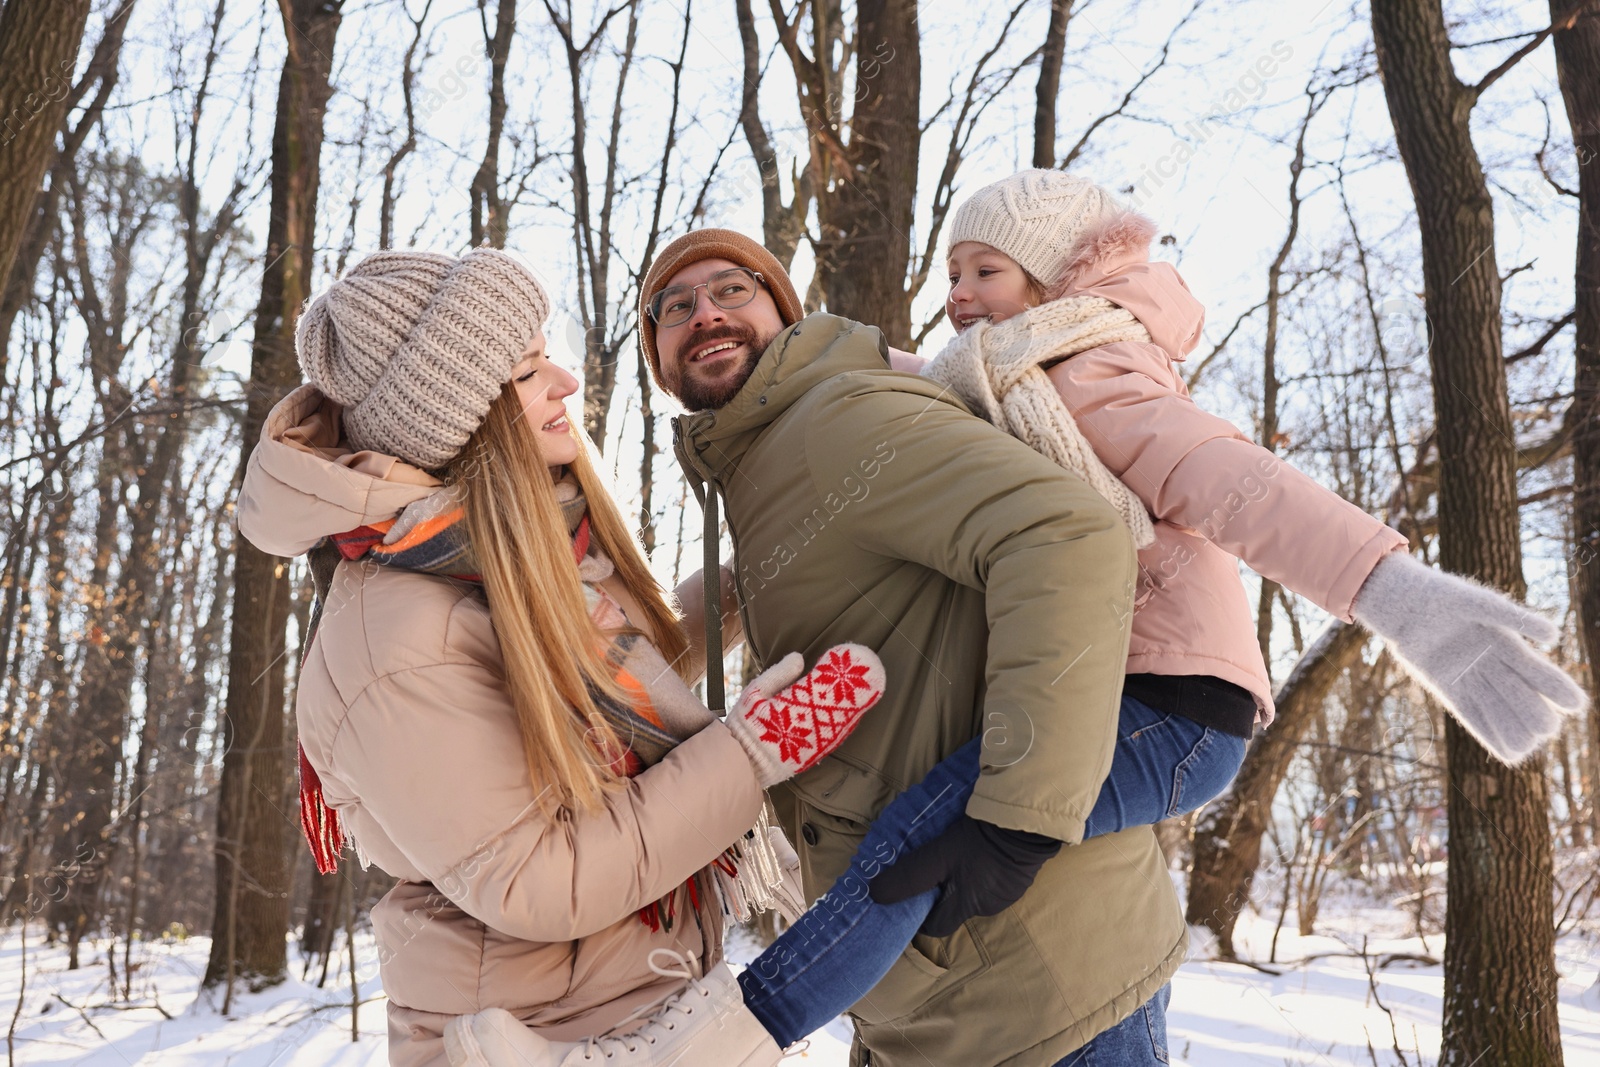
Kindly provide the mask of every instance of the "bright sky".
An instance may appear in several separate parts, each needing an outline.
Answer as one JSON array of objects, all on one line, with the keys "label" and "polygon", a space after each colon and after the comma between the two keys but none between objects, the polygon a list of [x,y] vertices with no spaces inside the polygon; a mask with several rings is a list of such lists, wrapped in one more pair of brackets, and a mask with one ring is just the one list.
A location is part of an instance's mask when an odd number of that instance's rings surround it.
[{"label": "bright sky", "polygon": [[[1316,68],[1370,68],[1365,4],[1242,1],[1205,6],[1177,38],[1170,65],[1145,84],[1127,118],[1101,126],[1077,170],[1119,190],[1133,185],[1135,202],[1172,237],[1157,253],[1176,261],[1209,314],[1203,354],[1264,294],[1266,270],[1287,226],[1287,164],[1308,78]],[[670,71],[688,10],[691,16],[677,183],[668,197],[668,217],[678,217],[726,144],[704,223],[761,234],[756,172],[736,123],[742,57],[730,4],[666,0],[646,4],[622,136],[625,177],[636,182],[619,216],[614,291],[635,263],[666,124]],[[1495,183],[1500,271],[1531,263],[1506,289],[1508,351],[1539,331],[1521,321],[1559,315],[1571,307],[1575,207],[1540,178],[1534,158],[1549,129],[1551,169],[1571,183],[1575,170],[1548,44],[1493,87],[1474,113],[1478,147]],[[1327,165],[1344,156],[1352,210],[1377,259],[1386,336],[1399,343],[1411,382],[1426,383],[1426,360],[1410,190],[1396,158],[1380,84],[1372,79],[1334,95],[1312,126],[1302,234],[1291,266],[1313,264],[1346,239],[1344,211]],[[513,210],[511,245],[543,274],[559,312],[549,326],[553,352],[579,365],[570,183],[565,176],[572,113],[566,67],[542,4],[525,3],[510,65],[512,114],[502,155],[503,182],[519,181],[533,152],[555,153],[532,178],[528,202]],[[423,144],[405,166],[397,227],[401,242],[459,252],[467,242],[467,187],[481,154],[487,77],[476,3],[438,0],[418,89]],[[375,246],[379,163],[399,137],[398,68],[411,31],[396,4],[351,3],[341,31],[319,209],[321,285],[359,197],[354,258]],[[1089,1],[1072,18],[1058,120],[1062,151],[1152,65],[1171,27],[1189,9],[1186,0]],[[130,36],[114,136],[139,144],[153,166],[173,144],[164,90],[194,77],[208,2],[175,0],[139,8]],[[248,8],[229,14],[225,66],[205,143],[216,159],[207,187],[219,198],[248,136],[265,159],[282,46],[276,16]],[[1283,421],[1293,438],[1309,435],[1332,415],[1328,389],[1299,383],[1300,376],[1338,360],[1320,346],[1366,317],[1365,304],[1352,292],[1348,304],[1310,308],[1286,330],[1280,355]],[[924,116],[931,115],[995,40],[1006,10],[930,3],[922,8]],[[957,196],[1010,173],[1031,158],[1034,69],[1027,69],[988,110],[959,177]],[[1259,320],[1243,329],[1195,392],[1201,404],[1249,428],[1259,393]],[[791,77],[762,4],[755,4],[770,68],[761,103],[785,170],[804,146]],[[250,271],[227,289],[208,332],[218,343],[207,363],[244,375],[258,277]],[[1544,6],[1485,1],[1448,5],[1458,43],[1491,41],[1542,27]],[[630,344],[623,352],[613,423],[623,442],[611,450],[622,496],[634,491],[638,428]],[[1546,358],[1518,366],[1512,378],[1513,401],[1570,388],[1570,334]],[[602,165],[616,62],[606,57],[585,85],[594,181]],[[911,247],[923,247],[929,195],[942,162],[949,126],[942,116],[923,136],[921,208]],[[1037,1],[1018,19],[994,66],[1019,59],[1042,41],[1048,5]],[[1530,553],[1530,571],[1548,600],[1564,599],[1564,564],[1554,546]],[[1521,43],[1502,40],[1457,51],[1458,71],[1472,81]],[[914,320],[930,317],[944,299],[938,267],[914,304]],[[264,72],[252,86],[239,72],[258,34],[264,33]],[[1421,388],[1406,398],[1409,426],[1432,418]],[[265,236],[265,193],[248,216],[256,248]],[[802,293],[812,265],[803,247],[792,271]],[[184,72],[170,58],[171,41],[189,40]],[[924,346],[930,355],[950,336],[942,325]],[[1558,533],[1554,518],[1533,517],[1542,534]],[[890,56],[881,77],[897,75]]]}]

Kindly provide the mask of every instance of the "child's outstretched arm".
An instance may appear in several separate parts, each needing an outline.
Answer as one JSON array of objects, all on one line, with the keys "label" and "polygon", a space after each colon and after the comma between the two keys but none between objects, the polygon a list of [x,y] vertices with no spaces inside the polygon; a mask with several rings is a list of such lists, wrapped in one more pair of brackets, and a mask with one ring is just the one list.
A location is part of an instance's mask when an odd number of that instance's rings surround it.
[{"label": "child's outstretched arm", "polygon": [[[1527,644],[1527,639],[1554,640],[1555,626],[1499,593],[1424,566],[1405,554],[1406,538],[1248,439],[1230,423],[1195,406],[1164,352],[1151,344],[1114,344],[1064,362],[1047,372],[1098,456],[1160,519],[1192,529],[1267,576],[1347,622],[1358,621],[1387,641],[1400,660],[1500,760],[1516,764],[1559,731],[1562,715],[1578,713],[1586,704],[1581,688]],[[1159,565],[1181,578],[1181,558]]]},{"label": "child's outstretched arm", "polygon": [[[1349,623],[1356,594],[1381,557],[1408,544],[1403,536],[1245,437],[1231,422],[1201,410],[1193,401],[1163,350],[1151,344],[1118,343],[1087,352],[1051,368],[1047,373],[1099,459],[1130,488],[1157,519],[1191,530],[1249,564],[1257,572],[1285,586]],[[1154,581],[1182,580],[1184,559],[1146,561]]]}]

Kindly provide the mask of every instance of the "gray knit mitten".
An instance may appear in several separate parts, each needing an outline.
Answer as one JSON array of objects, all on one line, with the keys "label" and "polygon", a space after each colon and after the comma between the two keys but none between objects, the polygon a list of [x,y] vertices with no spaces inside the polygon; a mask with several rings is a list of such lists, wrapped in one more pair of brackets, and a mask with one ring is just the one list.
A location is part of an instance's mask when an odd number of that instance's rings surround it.
[{"label": "gray knit mitten", "polygon": [[1358,622],[1385,640],[1392,655],[1492,754],[1507,764],[1518,764],[1561,730],[1563,716],[1579,714],[1587,705],[1587,697],[1579,685],[1528,644],[1528,640],[1551,644],[1559,637],[1559,628],[1546,618],[1490,588],[1428,566],[1403,552],[1392,552],[1382,558],[1357,594],[1352,613]]}]

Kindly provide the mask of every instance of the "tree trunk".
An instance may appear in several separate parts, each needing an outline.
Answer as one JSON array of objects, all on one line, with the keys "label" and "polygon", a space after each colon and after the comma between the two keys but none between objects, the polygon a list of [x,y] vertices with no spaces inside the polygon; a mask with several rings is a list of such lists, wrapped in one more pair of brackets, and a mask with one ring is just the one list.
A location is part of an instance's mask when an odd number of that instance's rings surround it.
[{"label": "tree trunk", "polygon": [[1040,61],[1040,72],[1035,95],[1033,166],[1037,168],[1053,168],[1056,164],[1057,104],[1068,26],[1074,0],[1051,0],[1051,13]]},{"label": "tree trunk", "polygon": [[[16,254],[31,220],[40,185],[57,151],[56,135],[62,123],[73,86],[73,75],[91,4],[89,0],[58,0],[52,3],[6,3],[0,10],[0,280],[9,279]],[[6,381],[5,338],[0,337],[0,381]]]},{"label": "tree trunk", "polygon": [[125,0],[106,16],[104,30],[82,77],[63,102],[62,115],[68,117],[93,85],[96,89],[94,97],[87,102],[75,126],[62,121],[60,149],[49,168],[50,185],[37,192],[9,272],[0,291],[0,381],[4,380],[8,342],[14,320],[31,295],[36,270],[58,223],[58,213],[65,172],[75,165],[76,154],[99,121],[118,79],[120,51],[135,0]]},{"label": "tree trunk", "polygon": [[[15,822],[21,826],[12,886],[8,889],[4,907],[0,912],[8,923],[11,916],[12,892],[24,881],[39,832],[47,823],[47,812],[41,805],[51,781],[50,769],[58,764],[51,748],[52,731],[68,717],[65,691],[67,683],[66,650],[62,622],[67,600],[63,584],[67,555],[66,539],[76,504],[68,473],[58,468],[53,477],[59,478],[60,496],[49,503],[50,511],[44,537],[47,581],[44,593],[44,637],[40,662],[32,677],[26,707],[19,719],[15,740],[18,747],[7,768],[6,799],[10,797],[15,768],[22,760],[23,730],[31,730],[29,761],[35,781],[33,798],[17,812]],[[59,446],[59,424],[53,411],[47,415],[47,439]]]},{"label": "tree trunk", "polygon": [[[158,426],[154,434],[135,435],[128,423],[125,454],[136,463],[143,450],[142,437],[156,436],[152,453],[136,471],[137,499],[131,503],[126,555],[113,591],[108,589],[98,639],[76,701],[79,740],[70,758],[81,765],[82,793],[75,793],[72,825],[55,846],[56,863],[74,862],[81,868],[57,906],[63,916],[70,916],[76,938],[98,918],[96,904],[112,853],[112,789],[123,754],[123,740],[129,727],[138,653],[149,640],[150,592],[160,565],[156,535],[171,472],[187,432],[187,414],[180,407],[186,403],[191,353],[184,347],[173,358],[167,398],[181,409]],[[192,312],[198,300],[201,278],[186,283],[185,312]],[[121,531],[112,526],[102,553],[120,555]],[[138,759],[142,762],[146,753],[141,743]]]},{"label": "tree trunk", "polygon": [[324,875],[313,871],[300,942],[300,952],[309,960],[314,957],[321,957],[326,961],[332,949],[333,935],[339,924],[338,908],[341,892],[340,887],[349,876],[347,872],[334,872]]},{"label": "tree trunk", "polygon": [[123,449],[112,433],[104,441],[97,474],[97,512],[94,529],[95,554],[84,592],[91,606],[77,690],[56,704],[62,713],[59,730],[53,733],[56,797],[48,825],[52,874],[59,882],[46,915],[51,937],[64,933],[69,944],[69,970],[78,967],[78,942],[96,915],[99,881],[108,845],[99,835],[82,833],[85,826],[104,828],[109,822],[117,761],[125,721],[98,722],[87,713],[83,697],[93,678],[107,671],[105,629],[113,612],[108,593],[110,569],[117,546],[118,521],[125,492],[119,477],[123,468]]},{"label": "tree trunk", "polygon": [[[290,595],[287,561],[264,554],[241,538],[237,539],[224,732],[225,748],[216,830],[216,898],[212,928],[213,939],[204,984],[228,983],[227,1011],[234,978],[245,978],[253,989],[281,982],[285,978],[290,866],[287,850],[292,776],[285,702],[285,658]],[[243,461],[247,463],[269,411],[300,380],[293,339],[297,314],[310,294],[320,156],[335,39],[342,15],[338,0],[282,0],[288,50],[279,85],[272,153],[270,213],[261,292],[256,315],[248,404],[243,427]]]},{"label": "tree trunk", "polygon": [[[1502,350],[1501,283],[1495,254],[1493,204],[1470,132],[1470,116],[1480,90],[1456,79],[1440,0],[1373,0],[1373,35],[1388,107],[1415,201],[1422,246],[1425,305],[1432,333],[1431,370],[1440,461],[1439,516],[1440,566],[1520,597],[1524,594],[1514,444]],[[1448,769],[1448,851],[1442,1067],[1467,1067],[1492,1049],[1496,1063],[1561,1065],[1553,928],[1552,865],[1545,777],[1542,758],[1512,770],[1495,761],[1450,717],[1445,730]]]},{"label": "tree trunk", "polygon": [[[472,247],[486,245],[504,249],[508,222],[499,191],[498,155],[507,109],[505,73],[511,43],[515,32],[516,0],[498,0],[494,33],[485,35],[484,45],[490,60],[491,76],[488,103],[488,127],[485,154],[474,176],[470,190],[470,236]],[[480,0],[480,14],[487,0]]]},{"label": "tree trunk", "polygon": [[1203,811],[1194,833],[1194,857],[1186,907],[1187,923],[1206,927],[1217,936],[1217,956],[1234,959],[1233,932],[1239,915],[1250,900],[1251,886],[1261,859],[1262,841],[1270,824],[1272,804],[1293,760],[1297,747],[1316,720],[1317,713],[1340,675],[1356,662],[1367,635],[1361,628],[1335,622],[1307,651],[1276,695],[1276,717],[1271,727],[1255,737],[1229,793]]},{"label": "tree trunk", "polygon": [[[609,282],[614,240],[612,226],[619,193],[628,182],[619,169],[625,87],[633,64],[640,22],[640,0],[625,0],[604,17],[608,20],[625,9],[628,15],[625,42],[620,53],[610,111],[609,134],[598,204],[593,200],[587,155],[589,93],[585,69],[603,35],[598,30],[580,47],[569,9],[565,16],[557,12],[551,0],[544,0],[546,9],[562,41],[567,63],[573,126],[570,170],[574,194],[573,231],[578,270],[579,310],[585,333],[583,388],[583,422],[597,450],[605,447],[610,406],[616,386],[622,335],[614,335],[611,327],[628,316],[613,307]],[[675,121],[677,97],[674,93],[673,114]]]},{"label": "tree trunk", "polygon": [[[124,453],[133,462],[137,497],[128,507],[127,549],[114,591],[108,594],[95,666],[87,673],[77,701],[77,714],[85,727],[72,758],[95,764],[85,772],[91,787],[69,831],[56,844],[57,863],[83,855],[89,856],[58,906],[73,917],[78,932],[98,918],[94,907],[113,851],[111,784],[115,782],[130,721],[137,662],[142,648],[149,665],[151,596],[161,570],[159,531],[172,478],[188,435],[190,378],[200,359],[195,330],[182,330],[171,351],[163,399],[172,410],[141,435],[133,421],[123,422]],[[178,197],[185,261],[179,323],[200,322],[202,294],[216,240],[233,226],[234,196],[228,197],[210,229],[201,227],[197,129],[216,52],[212,49],[193,104],[187,159]],[[137,843],[143,812],[144,767],[155,739],[147,735],[138,746],[133,777],[134,839]],[[160,715],[160,708],[146,707],[147,724]],[[120,543],[101,549],[120,556]],[[112,283],[114,303],[119,292],[115,274]],[[108,422],[121,413],[106,410]],[[79,263],[80,274],[88,270],[87,263]]]},{"label": "tree trunk", "polygon": [[[204,618],[198,617],[199,594],[191,584],[186,596],[186,625],[192,635],[193,658],[167,721],[159,748],[170,770],[155,779],[155,816],[152,821],[151,880],[154,887],[149,910],[160,912],[149,919],[152,929],[164,929],[174,920],[197,930],[215,905],[212,871],[196,874],[213,845],[205,785],[207,767],[199,749],[213,698],[210,675],[211,663],[222,652],[232,560],[220,537],[221,527],[232,517],[226,512],[206,517],[211,529],[212,569]],[[232,501],[238,494],[237,472],[224,498]]]},{"label": "tree trunk", "polygon": [[[1567,417],[1573,430],[1573,518],[1578,626],[1593,689],[1600,674],[1600,172],[1600,28],[1600,14],[1592,11],[1583,20],[1553,36],[1558,77],[1574,141],[1580,212],[1575,274],[1575,306],[1576,316],[1574,401]],[[1563,20],[1579,7],[1582,0],[1551,0],[1552,22]],[[1591,745],[1600,742],[1600,700],[1593,700],[1589,711]],[[1590,795],[1590,810],[1600,813],[1600,802]],[[1593,828],[1600,832],[1600,817],[1593,818]]]},{"label": "tree trunk", "polygon": [[914,0],[862,0],[857,4],[856,51],[856,102],[850,121],[850,139],[841,152],[823,156],[824,180],[817,182],[819,231],[816,260],[828,312],[880,327],[890,345],[905,348],[911,345],[910,298],[906,285],[908,263],[912,262],[911,244],[920,141],[920,32]]},{"label": "tree trunk", "polygon": [[759,39],[750,0],[735,0],[735,11],[742,44],[742,97],[740,119],[753,160],[759,171],[763,213],[763,243],[785,269],[789,268],[798,245],[805,232],[805,219],[811,200],[810,167],[795,175],[795,192],[789,204],[783,203],[779,175],[780,160],[759,112],[759,91],[761,79],[761,57]]}]

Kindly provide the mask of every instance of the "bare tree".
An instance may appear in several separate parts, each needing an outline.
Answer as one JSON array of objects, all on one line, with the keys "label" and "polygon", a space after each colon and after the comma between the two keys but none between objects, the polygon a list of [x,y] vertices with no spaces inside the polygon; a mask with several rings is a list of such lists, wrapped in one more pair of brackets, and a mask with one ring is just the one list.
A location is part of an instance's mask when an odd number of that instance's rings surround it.
[{"label": "bare tree", "polygon": [[757,30],[750,0],[735,0],[736,17],[742,44],[742,92],[740,122],[760,176],[763,211],[763,244],[787,270],[799,243],[806,232],[806,220],[814,195],[811,183],[812,171],[810,166],[791,165],[793,193],[788,203],[783,202],[780,178],[780,158],[761,115],[758,102],[762,71]]},{"label": "bare tree", "polygon": [[515,29],[517,0],[498,0],[493,31],[487,23],[487,0],[479,0],[478,8],[483,31],[485,51],[490,61],[487,140],[484,157],[473,179],[470,190],[470,240],[474,247],[486,244],[496,248],[504,248],[508,224],[506,215],[508,206],[501,201],[499,182],[499,154],[507,109],[505,73]]},{"label": "bare tree", "polygon": [[1237,919],[1250,900],[1250,889],[1261,861],[1262,841],[1270,825],[1272,806],[1300,743],[1339,677],[1357,661],[1367,636],[1358,628],[1335,621],[1310,647],[1275,696],[1277,715],[1272,728],[1257,736],[1227,796],[1203,812],[1195,829],[1194,854],[1186,908],[1187,923],[1206,927],[1217,936],[1216,953],[1223,959],[1237,958],[1232,938]]},{"label": "bare tree", "polygon": [[[411,18],[407,9],[407,16],[413,26],[413,35],[404,55],[400,82],[405,120],[405,136],[389,156],[383,169],[383,181],[381,197],[378,248],[385,249],[392,247],[395,204],[398,196],[398,174],[402,163],[417,147],[417,119],[414,95],[417,70],[417,54],[423,39],[423,27],[431,11],[433,0],[426,0],[419,16]],[[498,140],[497,136],[495,142],[497,152]]]},{"label": "bare tree", "polygon": [[[587,32],[577,27],[571,0],[558,7],[554,0],[543,1],[559,38],[568,73],[573,124],[569,160],[572,200],[557,205],[571,220],[578,287],[578,318],[584,333],[583,419],[595,447],[606,448],[618,378],[620,354],[633,338],[635,295],[644,275],[620,255],[619,240],[627,230],[626,218],[637,218],[638,262],[648,266],[666,226],[678,219],[669,217],[667,198],[675,168],[680,164],[681,104],[693,4],[685,6],[676,60],[641,52],[639,0],[623,0],[596,17]],[[641,183],[629,173],[624,147],[628,94],[637,67],[650,60],[665,62],[672,75],[660,160],[643,171],[656,179]],[[619,42],[611,41],[613,88],[602,106],[596,106],[586,86],[607,43],[613,20],[623,19]],[[648,389],[639,393],[646,434],[644,465],[653,461],[655,430]],[[593,136],[604,145],[603,165],[595,169],[590,162],[590,113],[606,117],[605,130]],[[698,215],[717,170],[720,154],[700,180],[700,192],[688,214]],[[649,208],[632,194],[639,183],[647,192]],[[645,137],[654,145],[659,125],[652,123]],[[646,486],[652,482],[650,471],[642,464],[640,472]],[[646,529],[653,520],[646,506]]]},{"label": "bare tree", "polygon": [[[235,979],[243,978],[256,989],[285,979],[285,934],[288,924],[288,801],[291,785],[285,701],[285,665],[290,589],[287,561],[271,557],[239,538],[236,547],[225,716],[225,749],[216,830],[217,882],[212,947],[203,984],[227,983],[222,1010],[230,1010]],[[280,0],[288,51],[279,84],[272,150],[269,223],[255,328],[241,463],[247,462],[270,410],[300,379],[293,341],[296,316],[310,294],[321,151],[335,40],[342,16],[342,0]]]},{"label": "bare tree", "polygon": [[[91,5],[90,0],[62,0],[56,3],[7,3],[0,10],[0,244],[0,280],[9,278],[15,257],[31,218],[39,186],[56,153],[56,135],[65,114],[77,57]],[[0,382],[6,378],[5,343],[0,338]]]},{"label": "bare tree", "polygon": [[[794,46],[792,30],[782,34],[797,72],[807,82],[811,98],[825,109],[807,122],[825,150],[813,156],[818,222],[816,253],[824,300],[830,312],[879,326],[890,344],[905,347],[911,343],[910,306],[905,267],[912,261],[912,235],[922,128],[920,110],[921,72],[920,30],[915,0],[857,0],[854,40],[855,103],[846,121],[823,54],[805,60]],[[840,15],[831,3],[818,3],[812,17],[826,21]],[[820,39],[827,40],[833,31],[824,29]]]},{"label": "bare tree", "polygon": [[[1315,721],[1334,681],[1358,659],[1366,635],[1346,627],[1337,627],[1313,645],[1300,661],[1277,700],[1277,715],[1271,728],[1253,741],[1229,795],[1202,814],[1195,827],[1194,858],[1187,908],[1189,923],[1207,926],[1217,935],[1219,955],[1233,957],[1232,933],[1239,913],[1249,900],[1249,891],[1261,854],[1262,837],[1268,830],[1273,802],[1287,774],[1297,746]],[[1278,391],[1281,385],[1276,359],[1280,336],[1281,306],[1285,296],[1285,269],[1297,238],[1305,195],[1301,186],[1306,164],[1306,143],[1312,122],[1333,89],[1310,84],[1305,89],[1306,106],[1298,127],[1289,164],[1289,215],[1285,236],[1268,267],[1266,295],[1261,305],[1267,312],[1263,343],[1261,444],[1273,452],[1278,446]],[[1264,661],[1270,662],[1270,635],[1278,584],[1263,576],[1258,606],[1257,635]]]},{"label": "bare tree", "polygon": [[1037,168],[1050,168],[1055,166],[1057,100],[1069,26],[1074,0],[1051,0],[1049,22],[1044,46],[1040,58],[1040,71],[1035,94],[1033,166]]},{"label": "bare tree", "polygon": [[[147,477],[152,459],[148,436],[137,432],[133,410],[140,393],[121,380],[128,350],[146,329],[137,309],[158,300],[155,290],[137,289],[134,265],[163,218],[175,190],[170,179],[148,173],[136,157],[90,157],[85,174],[68,176],[74,303],[89,328],[90,368],[107,432],[100,460],[94,562],[88,587],[93,606],[92,627],[69,728],[64,734],[62,773],[57,784],[64,796],[52,850],[54,869],[71,873],[48,912],[52,928],[67,935],[75,967],[79,940],[98,921],[102,885],[114,850],[113,819],[116,784],[127,730],[136,659],[147,609],[150,535],[159,514],[163,485]],[[126,512],[133,521],[133,536],[143,538],[124,557],[122,517]],[[103,227],[109,255],[93,254]],[[136,487],[141,496],[128,502],[128,491]]]},{"label": "bare tree", "polygon": [[[31,292],[36,270],[57,222],[57,214],[65,170],[75,165],[76,155],[99,122],[118,79],[121,48],[135,0],[123,0],[109,15],[85,71],[66,98],[61,127],[61,144],[51,164],[49,185],[37,192],[5,284],[0,290],[0,381],[5,380],[6,362],[5,353],[16,317]],[[71,112],[82,103],[83,110],[74,123]]]},{"label": "bare tree", "polygon": [[[226,0],[216,0],[194,94],[176,114],[175,141],[182,161],[177,183],[178,229],[185,259],[178,322],[186,327],[177,334],[170,357],[163,399],[172,409],[160,420],[147,458],[136,474],[137,500],[130,510],[129,548],[121,579],[119,599],[123,606],[123,625],[113,631],[111,642],[117,653],[113,666],[81,700],[87,712],[100,700],[125,713],[132,696],[135,643],[153,628],[137,625],[150,616],[159,636],[165,609],[150,612],[146,601],[159,578],[166,601],[172,600],[171,573],[161,574],[163,544],[156,535],[190,429],[190,388],[204,354],[198,325],[206,318],[205,289],[220,248],[232,236],[250,184],[249,153],[216,210],[207,219],[202,207],[202,130],[221,47]],[[133,847],[128,907],[128,964],[139,903],[140,869],[149,767],[159,730],[162,704],[147,702],[131,778],[131,819],[126,830]],[[147,688],[159,661],[147,655]]]},{"label": "bare tree", "polygon": [[[1266,320],[1262,352],[1262,395],[1260,445],[1267,450],[1276,453],[1279,443],[1279,410],[1278,395],[1281,384],[1277,363],[1284,284],[1284,272],[1298,235],[1305,196],[1301,186],[1306,160],[1306,141],[1312,122],[1332,90],[1308,85],[1305,92],[1306,109],[1299,126],[1289,167],[1289,215],[1285,236],[1268,268],[1265,300]],[[1270,641],[1274,615],[1273,606],[1280,587],[1274,580],[1261,576],[1257,616],[1257,638],[1263,659],[1270,669],[1271,659]]]},{"label": "bare tree", "polygon": [[[1600,171],[1600,30],[1600,10],[1581,0],[1551,0],[1551,22],[1566,26],[1553,37],[1559,83],[1572,132],[1578,177],[1579,221],[1575,273],[1575,362],[1574,399],[1565,421],[1572,427],[1574,565],[1579,636],[1591,674],[1591,687],[1600,659]],[[1594,700],[1590,712],[1590,747],[1600,751],[1600,700]],[[1590,805],[1596,833],[1600,833],[1600,807],[1591,791],[1600,783],[1591,782]]]},{"label": "bare tree", "polygon": [[[652,402],[653,383],[642,346],[635,346],[635,372],[642,426],[640,469],[640,537],[647,556],[655,551],[657,541],[655,505],[655,460],[657,453],[655,412]],[[691,31],[689,16],[692,11],[692,0],[688,0],[678,56],[669,65],[672,72],[671,101],[656,188],[645,245],[640,261],[648,269],[662,234],[663,214],[679,132],[678,127],[683,78]],[[702,197],[715,172],[714,167],[703,179]],[[635,276],[634,287],[642,285],[642,277]]]},{"label": "bare tree", "polygon": [[[617,373],[617,356],[623,337],[616,334],[609,287],[614,249],[613,221],[618,198],[619,134],[623,115],[624,95],[638,42],[639,0],[629,0],[605,12],[581,41],[571,0],[560,10],[552,0],[542,0],[560,39],[567,68],[573,119],[570,166],[573,194],[573,232],[579,280],[579,308],[585,335],[584,370],[584,424],[596,446],[603,448]],[[627,13],[627,27],[609,113],[611,135],[607,143],[606,161],[597,205],[587,160],[588,130],[584,69],[605,37],[612,18]]]},{"label": "bare tree", "polygon": [[[1425,302],[1432,333],[1431,366],[1439,458],[1439,549],[1442,568],[1476,578],[1519,598],[1524,593],[1514,440],[1502,348],[1501,281],[1495,253],[1493,205],[1469,124],[1473,107],[1487,89],[1550,34],[1541,31],[1475,84],[1462,83],[1455,72],[1441,0],[1373,0],[1372,28],[1387,104],[1414,198],[1421,239]],[[1556,1008],[1551,855],[1545,773],[1540,757],[1517,769],[1499,764],[1451,718],[1445,724],[1450,791],[1442,1064],[1464,1067],[1490,1051],[1502,1062],[1561,1064],[1562,1054]]]}]

